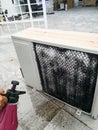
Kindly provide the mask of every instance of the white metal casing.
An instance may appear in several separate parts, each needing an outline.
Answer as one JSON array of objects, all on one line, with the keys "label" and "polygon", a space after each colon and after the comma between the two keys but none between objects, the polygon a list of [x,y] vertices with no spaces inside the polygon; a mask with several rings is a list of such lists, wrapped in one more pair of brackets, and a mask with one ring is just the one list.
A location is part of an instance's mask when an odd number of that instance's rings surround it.
[{"label": "white metal casing", "polygon": [[[41,29],[31,28],[26,30],[25,30],[12,36],[13,41],[16,51],[20,64],[21,67],[24,75],[24,79],[25,79],[27,85],[31,86],[39,90],[42,90],[42,86],[41,83],[39,73],[35,56],[35,53],[33,49],[33,42],[41,43],[44,44],[51,45],[64,48],[77,50],[85,52],[93,53],[98,55],[98,34],[83,33],[75,32],[68,32],[53,30]],[[98,112],[98,76],[97,74],[97,79],[95,92],[93,102],[92,109],[90,115],[95,118],[97,118]]]}]

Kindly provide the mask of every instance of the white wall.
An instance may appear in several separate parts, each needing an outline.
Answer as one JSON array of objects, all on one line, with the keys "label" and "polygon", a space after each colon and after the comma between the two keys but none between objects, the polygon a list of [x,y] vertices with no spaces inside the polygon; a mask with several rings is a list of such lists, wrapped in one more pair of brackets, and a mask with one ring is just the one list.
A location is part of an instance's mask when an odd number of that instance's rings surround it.
[{"label": "white wall", "polygon": [[[12,0],[1,0],[2,11],[5,11],[7,8],[8,12],[8,15],[9,17],[13,15],[16,15],[20,12],[19,7],[15,7],[15,6],[12,2]],[[14,0],[16,1],[18,0]]]}]

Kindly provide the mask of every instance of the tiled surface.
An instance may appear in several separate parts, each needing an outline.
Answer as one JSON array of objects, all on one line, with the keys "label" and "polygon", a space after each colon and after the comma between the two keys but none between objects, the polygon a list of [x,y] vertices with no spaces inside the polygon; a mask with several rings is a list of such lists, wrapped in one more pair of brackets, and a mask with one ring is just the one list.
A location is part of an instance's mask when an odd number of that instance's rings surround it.
[{"label": "tiled surface", "polygon": [[[82,116],[77,116],[75,110],[67,106],[63,103],[57,100],[38,92],[32,88],[28,88],[25,84],[25,82],[20,73],[18,60],[12,43],[10,38],[6,38],[6,39],[1,38],[0,41],[0,88],[9,89],[11,80],[17,80],[21,83],[17,89],[21,90],[25,90],[27,93],[24,95],[20,96],[20,100],[18,104],[18,113],[19,125],[18,130],[83,130],[98,130],[98,119],[94,120],[90,117],[84,114],[80,115]],[[97,8],[92,8],[88,7],[83,9],[82,10],[78,8],[70,10],[67,11],[69,12],[63,11],[57,12],[53,15],[49,15],[48,18],[49,24],[49,28],[53,28],[67,30],[81,31],[94,32],[98,32],[98,29],[97,25],[98,19]]]},{"label": "tiled surface", "polygon": [[63,109],[64,110],[66,111],[76,118],[81,122],[83,123],[93,130],[97,130],[98,128],[98,119],[94,120],[96,119],[94,119],[89,115],[83,113],[82,112],[80,116],[76,114],[76,111],[78,111],[74,109],[66,105],[65,105]]},{"label": "tiled surface", "polygon": [[84,124],[82,123],[78,120],[72,116],[68,113],[63,110],[62,110],[59,112],[58,113],[54,118],[46,127],[44,130],[92,130],[92,129],[88,127]]}]

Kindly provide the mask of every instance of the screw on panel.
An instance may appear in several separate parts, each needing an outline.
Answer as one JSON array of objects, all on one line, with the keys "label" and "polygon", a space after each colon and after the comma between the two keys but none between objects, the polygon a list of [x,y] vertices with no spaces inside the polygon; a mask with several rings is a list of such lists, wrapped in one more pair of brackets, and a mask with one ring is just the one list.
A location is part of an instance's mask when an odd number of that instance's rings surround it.
[{"label": "screw on panel", "polygon": [[80,116],[82,112],[81,110],[77,109],[76,114],[76,115]]}]

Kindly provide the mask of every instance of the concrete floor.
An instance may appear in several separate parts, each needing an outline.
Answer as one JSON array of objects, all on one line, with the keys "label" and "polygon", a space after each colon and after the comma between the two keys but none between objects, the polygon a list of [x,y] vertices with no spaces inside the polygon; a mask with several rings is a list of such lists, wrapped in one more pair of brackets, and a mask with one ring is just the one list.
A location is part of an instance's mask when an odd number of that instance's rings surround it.
[{"label": "concrete floor", "polygon": [[[8,89],[10,85],[11,80],[18,80],[21,84],[16,88],[20,90],[25,90],[27,93],[24,95],[20,96],[20,100],[18,104],[18,115],[19,125],[18,130],[97,130],[98,128],[98,119],[96,120],[93,119],[89,116],[82,113],[79,117],[76,113],[76,110],[72,108],[69,107],[63,103],[57,100],[38,92],[34,89],[30,88],[27,87],[24,80],[21,75],[19,68],[20,68],[19,64],[13,44],[10,37],[6,38],[0,38],[0,88]],[[83,8],[79,7],[81,8],[76,8],[68,10],[67,12],[65,11],[57,11],[52,15],[48,15],[48,18],[49,28],[54,28],[64,30],[79,31],[95,33],[98,33],[98,25],[97,27],[98,21],[98,14],[97,16],[98,8],[96,7],[87,7]]]},{"label": "concrete floor", "polygon": [[64,30],[71,31],[89,32],[92,33],[98,33],[98,14],[97,16],[98,7],[78,7],[70,9],[67,11],[56,11],[54,15],[48,15],[48,22],[49,28]]}]

